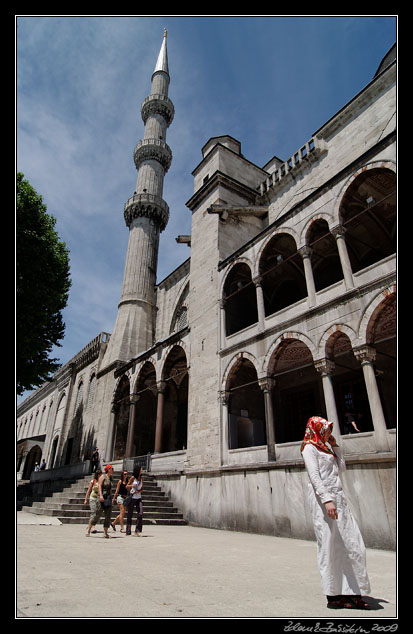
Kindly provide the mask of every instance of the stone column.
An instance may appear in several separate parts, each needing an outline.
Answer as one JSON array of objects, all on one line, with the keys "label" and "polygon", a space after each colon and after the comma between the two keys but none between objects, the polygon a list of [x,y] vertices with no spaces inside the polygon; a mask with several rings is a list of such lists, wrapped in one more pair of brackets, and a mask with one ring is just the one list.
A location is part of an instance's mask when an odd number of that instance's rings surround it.
[{"label": "stone column", "polygon": [[307,246],[300,249],[299,252],[303,259],[304,269],[307,289],[308,295],[308,304],[310,308],[316,305],[316,291],[314,279],[311,262],[311,257],[312,249]]},{"label": "stone column", "polygon": [[132,394],[130,400],[130,406],[129,415],[128,430],[126,448],[125,453],[125,457],[128,458],[132,457],[133,443],[135,426],[136,410],[136,404],[139,399],[138,395]]},{"label": "stone column", "polygon": [[109,426],[108,427],[108,433],[106,446],[105,457],[105,461],[109,462],[113,460],[114,443],[114,433],[115,419],[118,407],[115,403],[112,403]]},{"label": "stone column", "polygon": [[164,410],[164,406],[165,394],[167,386],[166,381],[160,381],[158,384],[157,411],[156,425],[155,434],[155,444],[154,453],[161,453],[162,447],[163,416]]},{"label": "stone column", "polygon": [[221,446],[221,464],[224,464],[228,462],[229,438],[229,424],[228,405],[230,393],[227,391],[220,392],[220,397],[222,409],[222,423]]},{"label": "stone column", "polygon": [[221,299],[219,303],[220,309],[220,343],[221,349],[225,347],[226,337],[226,316],[225,309],[226,301],[225,299]]},{"label": "stone column", "polygon": [[259,380],[259,385],[264,395],[264,396],[266,427],[268,461],[271,462],[276,460],[275,432],[274,431],[274,420],[272,400],[272,390],[276,381],[267,377]]},{"label": "stone column", "polygon": [[349,290],[354,288],[354,282],[353,278],[351,265],[349,257],[345,240],[345,234],[346,228],[342,225],[338,225],[331,230],[332,235],[334,235],[336,241],[343,273],[346,289]]},{"label": "stone column", "polygon": [[258,315],[258,329],[261,333],[265,328],[265,308],[263,291],[262,286],[262,280],[261,276],[254,278],[253,282],[254,282],[256,290],[257,309]]},{"label": "stone column", "polygon": [[375,440],[377,451],[390,451],[387,432],[387,428],[377,384],[373,363],[376,357],[376,350],[370,346],[366,345],[353,350],[356,357],[361,363],[365,381],[366,387],[372,419],[375,432]]},{"label": "stone column", "polygon": [[335,365],[331,360],[325,358],[314,362],[314,365],[317,371],[321,374],[327,415],[327,419],[334,424],[333,429],[333,434],[337,441],[341,436],[337,411],[332,380],[332,372],[334,371]]}]

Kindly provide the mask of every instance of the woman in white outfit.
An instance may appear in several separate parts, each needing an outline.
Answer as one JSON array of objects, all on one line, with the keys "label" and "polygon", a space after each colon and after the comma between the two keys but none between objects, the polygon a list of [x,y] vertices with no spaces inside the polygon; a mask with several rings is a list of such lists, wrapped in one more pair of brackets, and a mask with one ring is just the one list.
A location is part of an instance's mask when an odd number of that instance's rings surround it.
[{"label": "woman in white outfit", "polygon": [[344,496],[338,470],[345,470],[345,463],[340,450],[332,433],[333,423],[315,415],[308,421],[301,451],[310,481],[308,489],[310,506],[317,543],[317,557],[322,583],[323,592],[327,597],[327,607],[335,609],[346,608],[368,609],[370,605],[362,599],[361,594],[370,594],[370,586],[366,568],[366,556],[364,543],[360,531]]},{"label": "woman in white outfit", "polygon": [[142,536],[143,510],[142,496],[143,486],[142,467],[138,467],[133,471],[133,475],[126,486],[127,489],[132,496],[132,498],[127,508],[127,516],[126,535],[131,535],[131,528],[133,512],[136,505],[137,517],[135,529],[135,536]]}]

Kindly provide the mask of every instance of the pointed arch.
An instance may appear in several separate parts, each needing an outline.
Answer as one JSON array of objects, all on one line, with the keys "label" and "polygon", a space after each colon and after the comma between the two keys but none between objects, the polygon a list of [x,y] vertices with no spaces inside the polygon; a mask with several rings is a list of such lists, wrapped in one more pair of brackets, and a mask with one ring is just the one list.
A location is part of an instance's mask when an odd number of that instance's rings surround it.
[{"label": "pointed arch", "polygon": [[130,382],[128,374],[124,373],[118,380],[114,396],[113,405],[113,409],[115,417],[114,425],[113,460],[123,459],[125,455],[127,438],[129,421],[130,399]]},{"label": "pointed arch", "polygon": [[228,396],[228,433],[229,449],[239,449],[249,447],[266,445],[266,429],[264,396],[259,384],[256,360],[252,355],[242,352],[232,359],[226,369],[224,388]]},{"label": "pointed arch", "polygon": [[345,191],[341,195],[338,213],[340,222],[346,229],[346,244],[353,274],[363,269],[383,259],[392,255],[396,252],[397,210],[396,206],[397,186],[396,175],[392,163],[377,162],[366,166],[357,172],[347,181]]},{"label": "pointed arch", "polygon": [[258,321],[258,312],[255,286],[252,279],[252,270],[249,264],[245,260],[234,263],[227,273],[224,280],[222,298],[225,310],[225,331],[227,337],[252,325]]},{"label": "pointed arch", "polygon": [[135,420],[131,451],[133,456],[140,456],[154,452],[157,408],[157,379],[155,366],[152,360],[147,360],[142,365],[135,383],[134,391],[134,395],[136,399],[134,416]]},{"label": "pointed arch", "polygon": [[290,232],[277,232],[267,242],[265,247],[261,252],[259,262],[259,273],[264,299],[265,315],[269,316],[291,305],[307,296],[307,291],[303,261],[297,249],[296,241]]},{"label": "pointed arch", "polygon": [[186,448],[187,444],[188,400],[189,379],[187,357],[184,346],[179,343],[171,346],[165,358],[162,369],[162,383],[165,389],[163,397],[164,399],[162,433],[162,452],[174,451]]}]

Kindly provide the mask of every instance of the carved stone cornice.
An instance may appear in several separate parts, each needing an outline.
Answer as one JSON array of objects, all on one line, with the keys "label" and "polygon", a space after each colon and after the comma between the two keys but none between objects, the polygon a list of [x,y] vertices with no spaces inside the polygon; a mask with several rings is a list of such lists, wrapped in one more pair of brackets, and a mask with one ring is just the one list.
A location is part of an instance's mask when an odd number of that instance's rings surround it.
[{"label": "carved stone cornice", "polygon": [[168,128],[174,117],[174,107],[172,101],[167,96],[160,94],[150,94],[143,102],[141,108],[141,113],[142,119],[145,124],[149,116],[154,115],[160,115],[166,120]]},{"label": "carved stone cornice", "polygon": [[150,219],[159,224],[160,230],[163,231],[167,224],[169,217],[169,208],[167,204],[163,199],[156,195],[147,193],[140,194],[136,194],[130,198],[129,198],[124,207],[124,216],[126,224],[129,227],[133,220],[138,217],[145,217]]},{"label": "carved stone cornice", "polygon": [[152,138],[148,138],[139,141],[134,150],[134,160],[137,170],[145,160],[156,160],[161,164],[165,172],[167,172],[170,166],[172,159],[172,152],[169,146],[163,140]]}]

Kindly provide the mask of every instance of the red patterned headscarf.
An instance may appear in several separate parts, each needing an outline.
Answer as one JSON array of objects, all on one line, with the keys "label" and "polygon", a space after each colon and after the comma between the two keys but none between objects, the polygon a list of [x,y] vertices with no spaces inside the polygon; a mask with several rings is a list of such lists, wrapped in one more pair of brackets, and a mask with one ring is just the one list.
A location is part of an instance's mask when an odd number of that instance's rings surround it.
[{"label": "red patterned headscarf", "polygon": [[[319,450],[325,453],[336,455],[332,449],[326,444],[325,436],[328,429],[333,427],[333,423],[319,416],[314,416],[308,420],[304,437],[300,450],[302,452],[307,444],[315,445]],[[336,440],[333,435],[330,435],[328,442],[332,447],[337,446]]]}]

